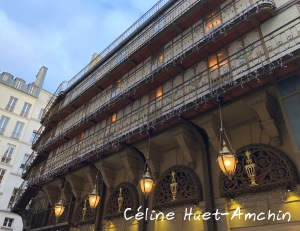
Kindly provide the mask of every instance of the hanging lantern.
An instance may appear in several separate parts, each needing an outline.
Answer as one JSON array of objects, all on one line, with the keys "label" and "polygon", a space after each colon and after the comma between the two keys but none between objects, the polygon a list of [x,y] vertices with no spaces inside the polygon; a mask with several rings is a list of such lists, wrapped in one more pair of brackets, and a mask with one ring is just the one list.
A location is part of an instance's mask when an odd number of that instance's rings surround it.
[{"label": "hanging lantern", "polygon": [[97,192],[97,188],[95,183],[95,186],[92,192],[90,193],[88,198],[90,207],[93,209],[95,209],[97,206],[100,200],[100,196]]},{"label": "hanging lantern", "polygon": [[[220,145],[219,154],[217,160],[217,161],[222,172],[231,180],[233,175],[234,175],[236,167],[238,161],[227,135],[223,126],[223,122],[221,108],[221,104],[223,103],[223,99],[222,97],[218,97],[219,107],[220,121],[221,125],[220,130],[220,141],[219,139]],[[230,150],[228,149],[227,144],[229,145]],[[223,147],[221,147],[222,145],[223,143]]]},{"label": "hanging lantern", "polygon": [[144,194],[146,198],[147,198],[147,197],[150,193],[153,187],[153,184],[154,182],[149,172],[149,168],[147,166],[146,171],[141,180],[140,179],[140,184],[141,190]]},{"label": "hanging lantern", "polygon": [[217,161],[221,170],[225,175],[229,177],[230,181],[235,172],[237,161],[238,163],[235,153],[232,152],[227,148],[225,140],[223,140],[223,146],[222,150],[219,151],[219,155],[217,159]]},{"label": "hanging lantern", "polygon": [[59,219],[63,213],[65,209],[65,207],[63,203],[62,198],[61,198],[58,203],[55,203],[54,211],[55,215],[56,218]]}]

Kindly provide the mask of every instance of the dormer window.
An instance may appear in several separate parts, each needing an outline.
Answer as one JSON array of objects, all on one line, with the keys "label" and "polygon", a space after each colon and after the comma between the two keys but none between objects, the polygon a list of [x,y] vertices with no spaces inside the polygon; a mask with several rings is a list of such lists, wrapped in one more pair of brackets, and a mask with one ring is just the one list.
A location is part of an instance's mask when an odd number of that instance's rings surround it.
[{"label": "dormer window", "polygon": [[17,89],[21,89],[23,85],[23,83],[22,82],[17,80],[15,83],[15,88]]},{"label": "dormer window", "polygon": [[30,86],[29,90],[29,94],[30,94],[34,95],[35,93],[36,87],[34,86]]}]

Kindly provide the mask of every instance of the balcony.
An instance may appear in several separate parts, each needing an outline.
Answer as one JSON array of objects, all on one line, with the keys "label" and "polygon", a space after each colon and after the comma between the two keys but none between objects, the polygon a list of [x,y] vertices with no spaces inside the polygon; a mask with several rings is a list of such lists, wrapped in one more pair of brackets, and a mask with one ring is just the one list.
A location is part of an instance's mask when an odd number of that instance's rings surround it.
[{"label": "balcony", "polygon": [[[222,0],[209,1],[203,0],[186,0],[179,2],[169,11],[162,17],[158,19],[146,30],[142,32],[118,53],[107,61],[101,60],[101,69],[91,69],[90,73],[87,74],[84,80],[78,86],[71,85],[69,91],[64,99],[55,103],[51,109],[50,114],[45,115],[42,121],[43,125],[50,124],[50,121],[56,124],[63,118],[85,103],[85,101],[81,100],[83,96],[87,98],[91,98],[111,84],[113,80],[126,73],[141,62],[145,57],[150,55],[160,46],[162,46],[178,35],[181,31],[186,29],[198,20],[200,15],[206,15],[209,11],[214,10],[217,6],[223,4]],[[242,11],[249,7],[252,8],[256,6],[256,3],[249,0],[235,0],[236,13],[243,14]],[[265,1],[271,3],[275,6],[272,1]]]},{"label": "balcony", "polygon": [[[46,161],[32,168],[27,178],[28,186],[39,185],[67,172],[70,168],[74,169],[79,163],[93,159],[94,160],[108,152],[113,153],[122,147],[122,143],[129,141],[133,143],[138,141],[143,133],[149,130],[149,128],[155,128],[155,131],[159,131],[174,124],[178,123],[177,118],[181,115],[188,117],[192,117],[200,111],[205,111],[209,106],[209,100],[215,98],[220,94],[225,94],[234,88],[234,93],[226,97],[234,98],[243,94],[268,82],[267,77],[270,73],[277,77],[296,70],[300,60],[296,55],[299,55],[300,41],[300,26],[299,17],[288,24],[271,33],[227,57],[227,62],[222,61],[218,67],[219,75],[214,74],[216,69],[211,67],[205,70],[164,93],[158,98],[142,105],[135,110],[120,118],[72,146],[62,150],[54,156]],[[251,58],[246,59],[241,63],[241,56],[245,56],[249,55],[249,46],[254,50],[258,50],[262,46],[268,47],[269,53],[262,55],[252,54]],[[285,65],[286,62],[294,62],[295,65]],[[236,67],[236,63],[240,63],[240,66]],[[226,66],[227,70],[222,72]]]},{"label": "balcony", "polygon": [[[246,18],[257,17],[262,21],[267,20],[266,15],[276,8],[272,1],[258,1],[254,4],[247,0],[237,0],[229,3],[197,25],[196,27],[192,28],[187,32],[183,32],[181,38],[175,41],[163,51],[164,62],[160,65],[154,67],[152,59],[147,59],[144,63],[120,82],[121,89],[104,90],[91,100],[69,115],[64,121],[60,122],[54,131],[46,133],[39,142],[43,144],[39,146],[38,152],[49,150],[49,146],[53,145],[71,132],[76,133],[73,129],[77,129],[89,120],[93,115],[103,113],[109,111],[110,105],[114,105],[118,109],[130,103],[130,100],[125,100],[129,93],[135,90],[137,95],[141,95],[141,88],[160,76],[164,72],[170,75],[170,69],[176,69],[176,65],[180,65],[188,56],[194,53],[199,53],[199,49],[203,49],[209,47],[212,40],[218,40],[224,33],[228,33],[227,40],[236,38],[234,28],[238,26],[244,30],[249,30],[249,26],[243,24]],[[190,57],[187,66],[182,69],[185,69],[193,64]],[[232,12],[235,7],[240,10]],[[178,49],[178,44],[182,44],[180,49]],[[244,3],[241,9],[240,3]],[[217,25],[212,22],[218,21]],[[171,72],[178,74],[174,70]],[[201,52],[202,56],[206,55]],[[219,47],[215,46],[216,50]],[[98,116],[103,119],[104,117]]]}]

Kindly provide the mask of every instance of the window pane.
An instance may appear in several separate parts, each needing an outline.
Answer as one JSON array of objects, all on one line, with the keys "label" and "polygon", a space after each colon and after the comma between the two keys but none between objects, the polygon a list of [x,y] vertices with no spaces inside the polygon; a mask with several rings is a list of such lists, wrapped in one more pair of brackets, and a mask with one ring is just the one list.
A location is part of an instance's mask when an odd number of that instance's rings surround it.
[{"label": "window pane", "polygon": [[17,121],[17,122],[14,129],[11,137],[15,139],[19,139],[21,135],[24,125],[24,123]]},{"label": "window pane", "polygon": [[2,164],[3,163],[5,163],[9,164],[12,158],[13,153],[15,149],[15,146],[13,145],[8,144],[7,148],[1,159]]},{"label": "window pane", "polygon": [[0,120],[0,134],[3,135],[4,133],[10,118],[5,116],[2,116]]},{"label": "window pane", "polygon": [[29,114],[30,109],[32,105],[26,102],[25,101],[23,108],[21,112],[21,116],[23,116],[27,118]]},{"label": "window pane", "polygon": [[18,99],[14,97],[11,96],[9,101],[6,107],[6,111],[7,110],[11,112],[13,112],[14,109]]},{"label": "window pane", "polygon": [[1,169],[0,167],[0,185],[2,181],[6,171],[5,169]]}]

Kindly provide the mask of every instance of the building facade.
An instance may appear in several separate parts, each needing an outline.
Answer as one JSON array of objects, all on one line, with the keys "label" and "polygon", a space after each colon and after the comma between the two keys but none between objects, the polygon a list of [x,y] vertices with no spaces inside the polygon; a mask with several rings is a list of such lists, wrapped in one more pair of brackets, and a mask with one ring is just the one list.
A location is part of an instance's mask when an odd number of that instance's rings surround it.
[{"label": "building facade", "polygon": [[[62,83],[47,106],[42,120],[43,130],[33,145],[36,154],[28,164],[23,175],[25,181],[20,187],[14,201],[13,211],[22,215],[25,230],[169,230],[250,231],[277,230],[296,231],[300,228],[299,197],[300,138],[299,129],[300,109],[299,105],[300,89],[299,65],[300,61],[300,5],[298,1],[280,0],[182,0],[176,1],[161,0],[107,48],[69,81]],[[224,175],[215,161],[223,147],[224,139],[227,147],[234,149],[237,160],[235,172],[231,179]],[[141,192],[139,182],[147,168],[156,182],[152,191],[146,198]],[[88,203],[88,198],[94,187],[101,196],[100,204],[93,210]],[[53,209],[61,198],[65,209],[59,217],[55,218]]]},{"label": "building facade", "polygon": [[11,74],[4,72],[0,75],[0,87],[1,91],[0,110],[0,152],[1,156],[0,167],[0,226],[0,230],[22,230],[23,226],[21,217],[16,214],[11,212],[11,207],[18,188],[19,188],[23,181],[21,177],[25,164],[32,152],[31,146],[35,135],[40,127],[40,121],[43,111],[52,95],[48,92],[42,89],[47,70],[47,67],[42,67],[39,72],[34,83],[27,84],[23,79],[18,78],[14,78]]}]

